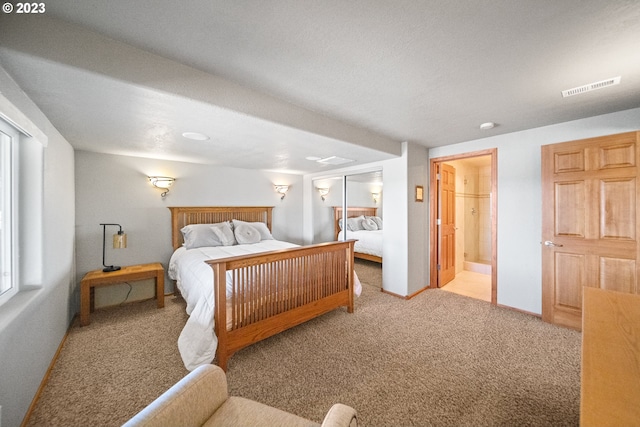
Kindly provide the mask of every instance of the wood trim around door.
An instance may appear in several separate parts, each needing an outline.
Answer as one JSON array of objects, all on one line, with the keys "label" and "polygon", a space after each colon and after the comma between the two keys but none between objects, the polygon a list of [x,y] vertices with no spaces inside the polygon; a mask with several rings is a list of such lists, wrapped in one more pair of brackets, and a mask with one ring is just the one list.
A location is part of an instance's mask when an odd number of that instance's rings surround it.
[{"label": "wood trim around door", "polygon": [[491,282],[492,286],[491,295],[491,305],[497,305],[497,148],[490,149],[435,158],[430,159],[430,176],[429,199],[430,204],[429,208],[430,245],[430,283],[429,288],[438,288],[438,272],[437,268],[438,258],[438,230],[437,226],[438,212],[438,198],[437,165],[445,162],[474,157],[487,156],[491,156],[491,198],[490,203],[492,215],[491,216]]}]

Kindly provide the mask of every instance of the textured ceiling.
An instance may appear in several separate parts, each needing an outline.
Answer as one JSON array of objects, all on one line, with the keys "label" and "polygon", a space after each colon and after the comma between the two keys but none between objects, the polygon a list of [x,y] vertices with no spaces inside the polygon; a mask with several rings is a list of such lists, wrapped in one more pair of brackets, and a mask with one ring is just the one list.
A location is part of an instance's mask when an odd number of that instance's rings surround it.
[{"label": "textured ceiling", "polygon": [[[0,16],[0,57],[2,65],[77,149],[295,172],[315,172],[326,168],[304,157],[339,155],[361,164],[398,155],[400,141],[411,141],[431,148],[640,106],[640,4],[636,1],[601,0],[407,1],[338,0],[306,1],[137,0],[84,1],[58,0],[47,3],[46,17]],[[560,91],[615,76],[623,77],[618,86],[563,99]],[[179,134],[189,130],[204,132],[213,137],[208,143],[184,141]],[[488,131],[479,130],[480,123],[493,120],[498,126]]]}]

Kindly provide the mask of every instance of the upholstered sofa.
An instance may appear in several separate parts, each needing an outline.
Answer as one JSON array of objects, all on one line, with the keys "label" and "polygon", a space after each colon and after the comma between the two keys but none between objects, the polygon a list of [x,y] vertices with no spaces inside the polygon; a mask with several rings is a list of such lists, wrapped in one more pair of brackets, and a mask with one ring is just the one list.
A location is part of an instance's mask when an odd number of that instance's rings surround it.
[{"label": "upholstered sofa", "polygon": [[181,426],[185,427],[216,426],[310,426],[336,426],[353,427],[357,426],[357,415],[353,408],[339,403],[332,406],[326,415],[322,424],[318,424],[311,421],[264,404],[240,397],[229,396],[225,372],[215,365],[204,365],[194,370],[127,422],[123,427],[167,427]]}]

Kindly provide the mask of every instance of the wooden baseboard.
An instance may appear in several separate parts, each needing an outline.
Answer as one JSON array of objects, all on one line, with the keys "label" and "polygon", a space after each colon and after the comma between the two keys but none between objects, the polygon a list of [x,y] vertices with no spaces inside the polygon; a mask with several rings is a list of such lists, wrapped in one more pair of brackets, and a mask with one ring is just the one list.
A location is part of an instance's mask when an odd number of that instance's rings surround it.
[{"label": "wooden baseboard", "polygon": [[393,293],[381,288],[381,292],[382,292],[389,295],[402,299],[406,299],[406,297],[395,293]]},{"label": "wooden baseboard", "polygon": [[382,264],[382,258],[378,256],[367,254],[362,253],[354,252],[354,258],[366,260]]},{"label": "wooden baseboard", "polygon": [[403,299],[408,300],[413,298],[419,294],[430,288],[427,286],[410,295],[404,296],[394,293],[388,291],[381,288],[381,292],[385,293],[392,296]]},{"label": "wooden baseboard", "polygon": [[21,427],[25,427],[26,426],[43,390],[47,383],[51,373],[58,359],[67,338],[68,338],[70,329],[78,315],[76,314],[72,320],[55,354],[52,359],[48,368],[39,386],[25,415],[21,424]]}]

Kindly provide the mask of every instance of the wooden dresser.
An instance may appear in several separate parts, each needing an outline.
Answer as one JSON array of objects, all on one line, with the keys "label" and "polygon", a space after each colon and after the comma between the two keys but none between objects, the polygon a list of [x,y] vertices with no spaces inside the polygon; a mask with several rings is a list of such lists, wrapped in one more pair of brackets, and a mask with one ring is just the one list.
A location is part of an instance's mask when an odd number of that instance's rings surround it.
[{"label": "wooden dresser", "polygon": [[640,295],[630,294],[586,287],[584,291],[583,308],[583,324],[580,425],[584,427],[591,426],[640,426]]}]

